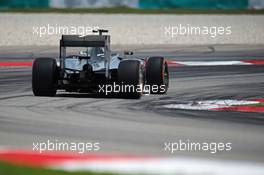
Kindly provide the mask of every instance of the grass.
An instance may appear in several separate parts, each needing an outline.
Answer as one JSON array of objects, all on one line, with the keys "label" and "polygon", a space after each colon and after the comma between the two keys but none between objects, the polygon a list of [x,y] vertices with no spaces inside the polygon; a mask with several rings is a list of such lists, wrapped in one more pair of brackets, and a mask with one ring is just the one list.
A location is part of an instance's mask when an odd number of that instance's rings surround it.
[{"label": "grass", "polygon": [[74,9],[70,8],[66,9],[50,8],[29,8],[23,9],[18,8],[4,9],[0,9],[0,12],[22,13],[94,13],[113,14],[264,14],[264,9],[260,10],[246,9],[233,9],[229,10],[213,9],[184,9],[180,8],[168,9],[139,9],[123,7],[117,7],[115,8],[86,8]]},{"label": "grass", "polygon": [[258,103],[256,104],[251,104],[245,106],[259,107],[264,107],[264,103]]},{"label": "grass", "polygon": [[101,173],[83,172],[68,172],[57,170],[52,170],[41,168],[36,168],[21,166],[14,165],[2,162],[0,162],[0,174],[3,175],[115,175],[113,174]]},{"label": "grass", "polygon": [[243,106],[256,107],[264,107],[264,103],[255,103],[257,104],[253,104],[241,105],[233,105],[236,106]]}]

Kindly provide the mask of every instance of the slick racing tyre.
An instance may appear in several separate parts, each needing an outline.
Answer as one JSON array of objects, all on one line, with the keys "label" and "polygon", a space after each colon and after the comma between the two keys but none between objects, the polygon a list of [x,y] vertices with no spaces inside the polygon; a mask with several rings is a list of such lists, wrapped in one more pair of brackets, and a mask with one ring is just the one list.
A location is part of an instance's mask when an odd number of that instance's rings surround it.
[{"label": "slick racing tyre", "polygon": [[32,89],[35,96],[55,96],[57,89],[57,85],[58,81],[57,76],[57,69],[56,60],[52,58],[36,58],[33,64],[32,73]]},{"label": "slick racing tyre", "polygon": [[167,92],[169,85],[169,74],[168,67],[167,63],[163,57],[150,57],[147,62],[146,67],[146,79],[147,83],[150,87],[150,90],[152,94],[164,94]]},{"label": "slick racing tyre", "polygon": [[137,99],[141,97],[143,93],[143,90],[144,80],[142,68],[139,60],[124,60],[120,62],[118,69],[118,81],[122,88],[121,95],[122,95],[127,98],[130,98]]}]

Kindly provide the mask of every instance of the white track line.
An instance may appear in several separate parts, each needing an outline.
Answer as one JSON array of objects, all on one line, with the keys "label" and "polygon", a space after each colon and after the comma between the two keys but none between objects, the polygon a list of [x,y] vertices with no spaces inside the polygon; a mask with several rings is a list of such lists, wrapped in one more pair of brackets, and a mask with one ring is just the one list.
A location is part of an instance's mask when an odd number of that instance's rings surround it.
[{"label": "white track line", "polygon": [[185,66],[219,66],[236,65],[254,65],[251,63],[249,63],[241,61],[171,61],[172,65],[173,63],[175,64],[179,64]]},{"label": "white track line", "polygon": [[56,166],[52,166],[53,169],[57,169],[69,171],[86,171],[115,173],[128,174],[133,174],[170,175],[174,174],[189,175],[264,175],[264,168],[263,164],[245,162],[227,161],[221,161],[201,159],[189,158],[177,158],[161,158],[157,159],[135,160],[121,160],[117,161],[113,160],[107,161],[68,161]]}]

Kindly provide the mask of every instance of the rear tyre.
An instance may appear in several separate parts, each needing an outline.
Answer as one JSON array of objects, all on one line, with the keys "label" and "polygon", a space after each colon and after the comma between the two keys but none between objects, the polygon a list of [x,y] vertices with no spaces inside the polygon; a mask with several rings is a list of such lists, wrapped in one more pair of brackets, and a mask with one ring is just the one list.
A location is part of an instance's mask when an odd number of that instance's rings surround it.
[{"label": "rear tyre", "polygon": [[137,99],[141,97],[143,93],[143,89],[144,81],[142,68],[140,62],[137,60],[124,60],[120,62],[118,69],[118,81],[122,88],[121,94],[126,98],[130,98]]},{"label": "rear tyre", "polygon": [[36,58],[33,64],[32,73],[32,89],[35,96],[55,96],[57,89],[57,85],[58,81],[56,60],[52,58]]},{"label": "rear tyre", "polygon": [[147,62],[146,69],[146,80],[148,85],[150,85],[150,90],[152,94],[164,94],[167,92],[169,85],[169,76],[168,67],[167,63],[163,57],[150,57]]}]

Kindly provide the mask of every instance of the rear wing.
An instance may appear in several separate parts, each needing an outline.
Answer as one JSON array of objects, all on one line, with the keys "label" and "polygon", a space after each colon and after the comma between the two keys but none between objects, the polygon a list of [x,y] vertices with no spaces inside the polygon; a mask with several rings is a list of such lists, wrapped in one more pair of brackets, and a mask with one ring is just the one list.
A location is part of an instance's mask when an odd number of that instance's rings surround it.
[{"label": "rear wing", "polygon": [[[102,35],[102,32],[106,32],[106,30],[99,30],[99,35],[89,35],[85,36],[73,35],[62,35],[62,37],[60,41],[60,61],[61,69],[64,70],[65,66],[64,59],[65,61],[66,55],[66,48],[69,47],[104,47],[105,53],[104,51],[105,63],[105,69],[106,67],[105,74],[106,78],[110,78],[110,73],[109,73],[111,57],[110,44],[110,36],[108,35]],[[63,70],[61,75],[63,78],[63,73],[64,71]]]},{"label": "rear wing", "polygon": [[110,45],[110,36],[108,35],[89,35],[85,36],[73,35],[62,35],[62,37],[60,41],[60,46],[63,47],[105,47]]}]

